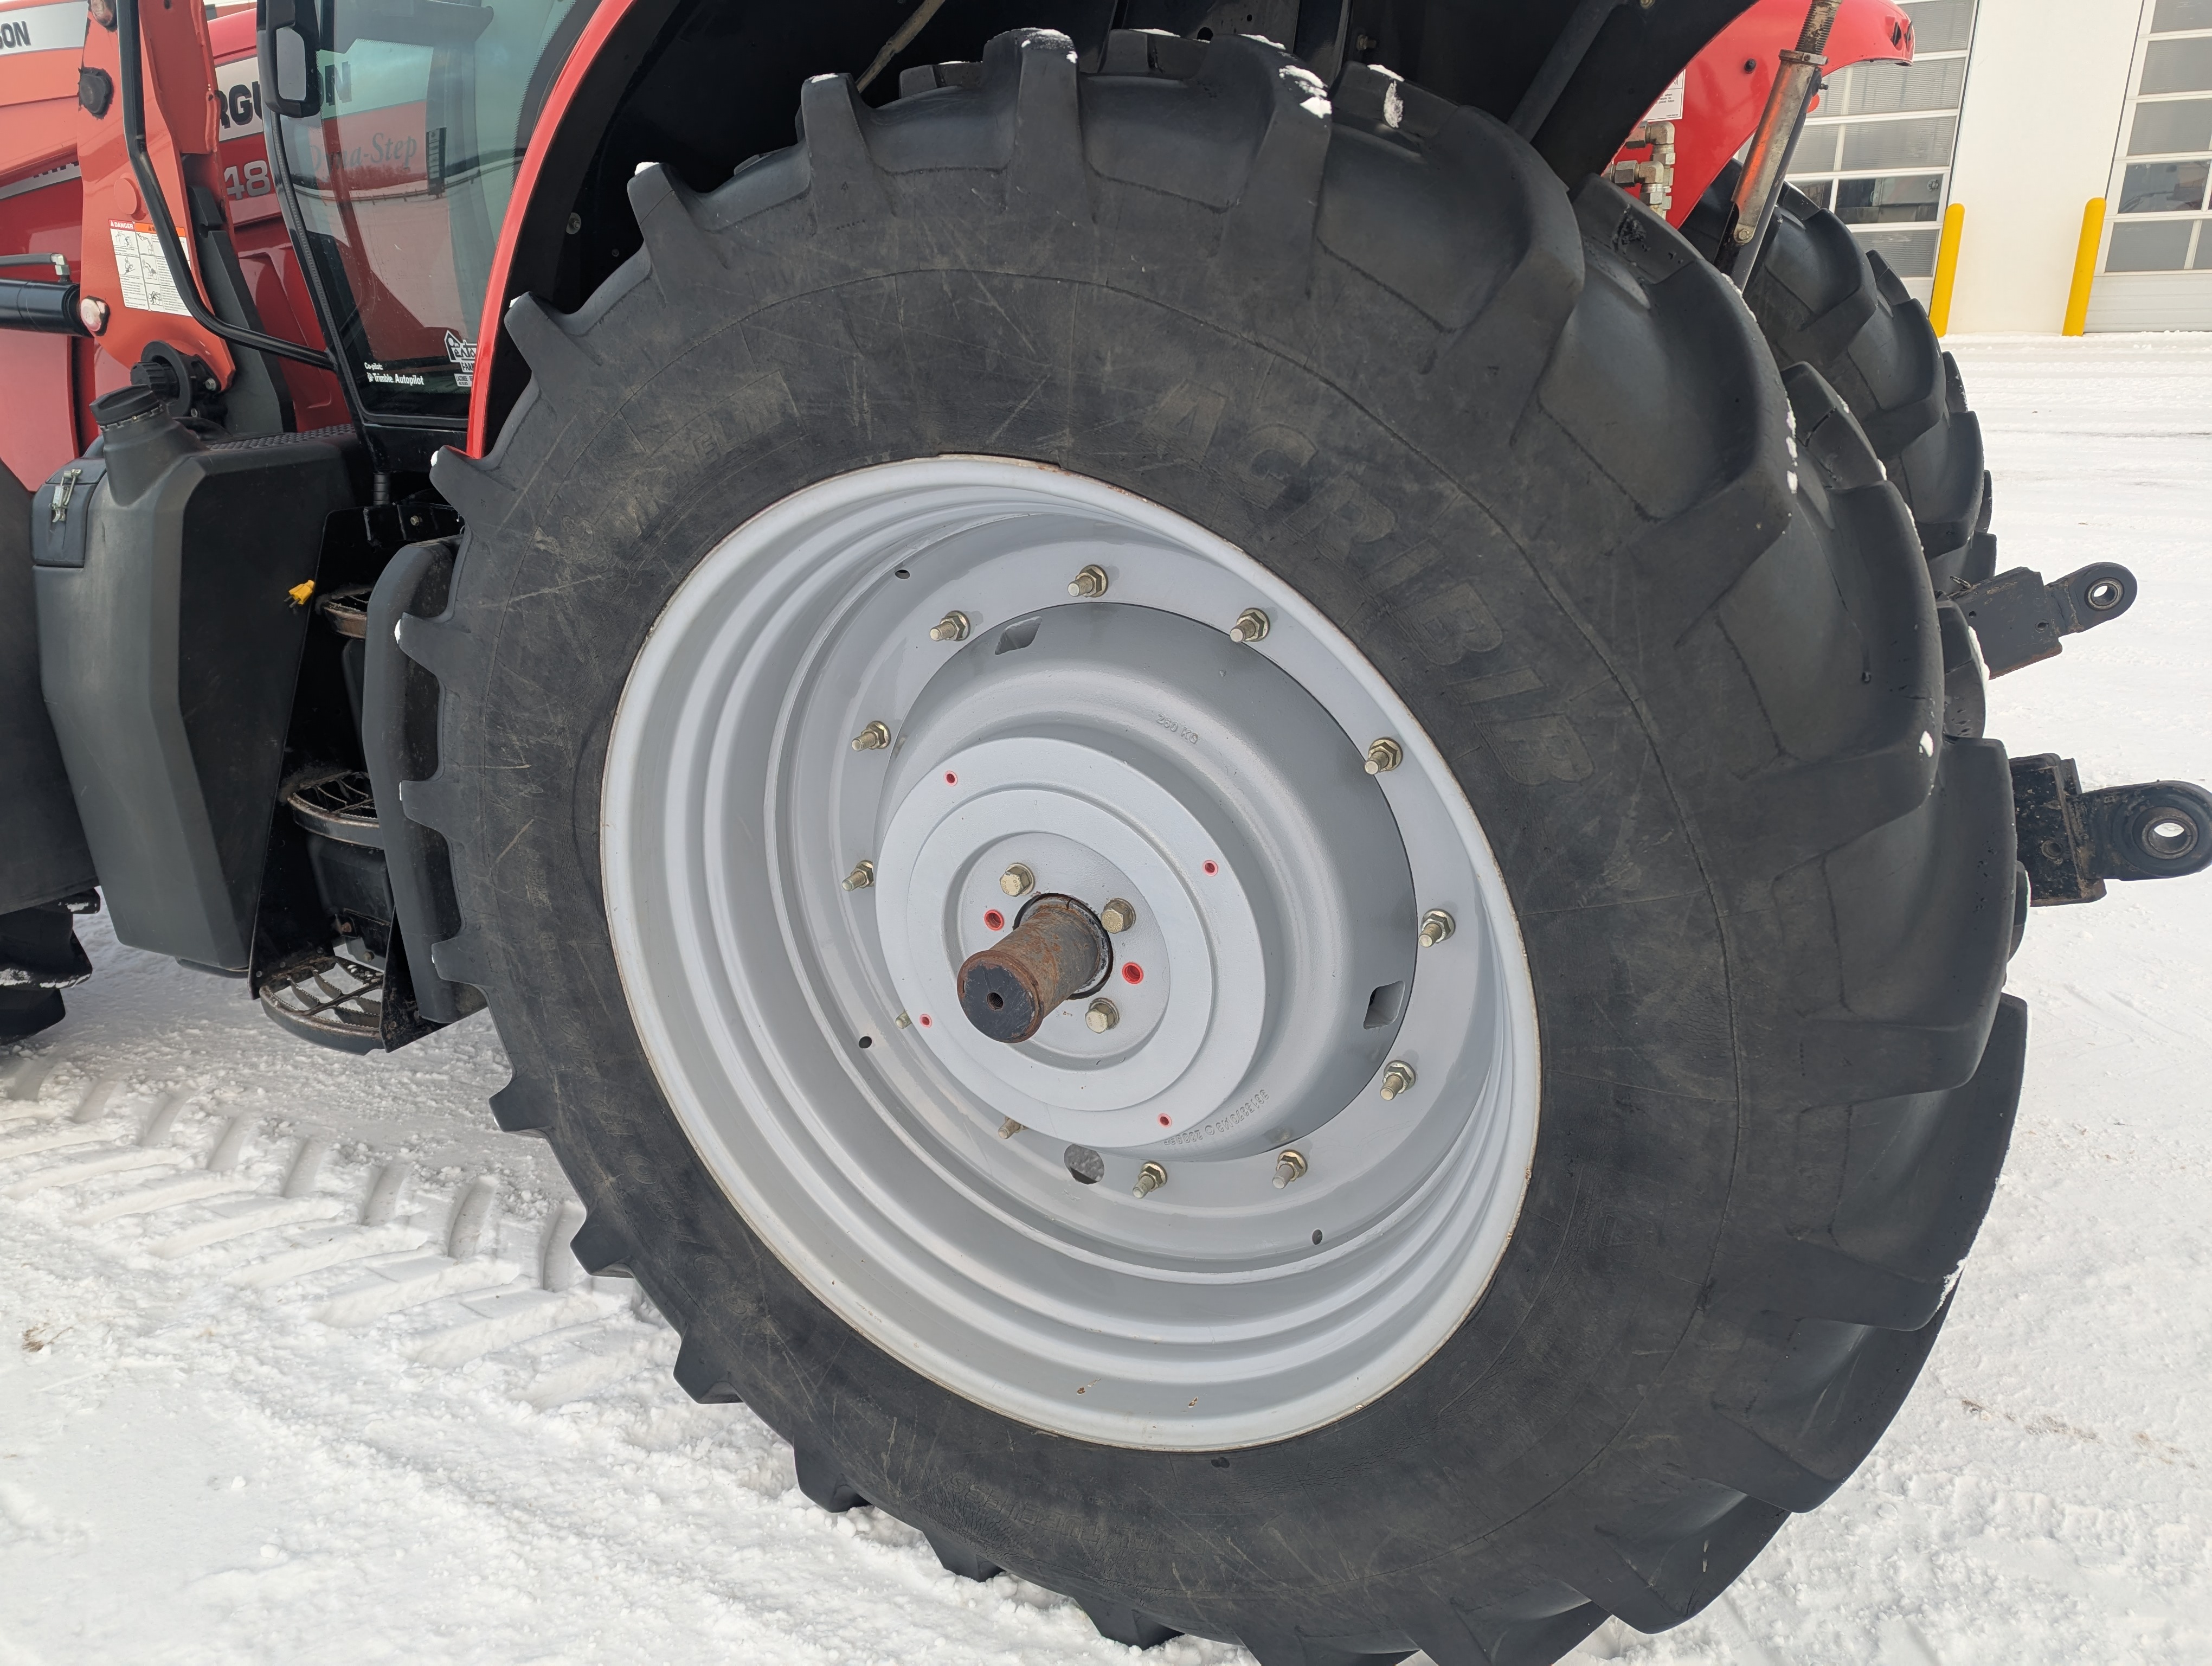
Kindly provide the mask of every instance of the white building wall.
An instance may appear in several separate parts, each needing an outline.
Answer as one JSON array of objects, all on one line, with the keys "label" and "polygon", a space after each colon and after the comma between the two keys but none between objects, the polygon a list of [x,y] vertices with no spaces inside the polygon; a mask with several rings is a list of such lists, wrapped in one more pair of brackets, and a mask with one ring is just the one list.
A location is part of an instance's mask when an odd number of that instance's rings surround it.
[{"label": "white building wall", "polygon": [[1820,205],[1834,211],[1868,252],[1877,253],[1912,295],[1924,304],[1930,301],[1960,112],[1963,101],[1976,0],[1908,0],[1917,48],[1911,66],[1875,62],[1847,66],[1830,77],[1796,148],[1789,182]]},{"label": "white building wall", "polygon": [[1979,7],[1949,195],[1966,210],[1950,325],[1953,332],[2058,331],[2063,320],[2085,203],[2106,193],[2145,0],[1984,0]]},{"label": "white building wall", "polygon": [[2204,212],[2208,183],[2212,185],[2212,0],[2149,0],[2148,24],[2130,75],[2131,96],[2108,193],[2113,211],[2087,319],[2089,331],[2112,330],[2205,330],[2212,327],[2212,219]]}]

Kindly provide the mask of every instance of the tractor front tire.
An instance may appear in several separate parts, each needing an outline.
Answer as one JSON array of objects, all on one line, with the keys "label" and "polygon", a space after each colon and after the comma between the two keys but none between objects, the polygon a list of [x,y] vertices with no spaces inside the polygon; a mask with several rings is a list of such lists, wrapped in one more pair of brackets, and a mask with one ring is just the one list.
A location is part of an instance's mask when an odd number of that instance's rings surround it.
[{"label": "tractor front tire", "polygon": [[[1911,513],[1939,597],[1990,578],[1996,569],[1992,495],[1978,420],[1970,409],[1960,367],[1942,347],[1925,310],[1879,254],[1864,249],[1840,218],[1793,188],[1784,188],[1771,233],[1744,296],[1780,367],[1808,363],[1828,381],[1854,415]],[[1737,173],[1733,164],[1700,203],[1684,230],[1692,243],[1709,250],[1717,242]]]}]

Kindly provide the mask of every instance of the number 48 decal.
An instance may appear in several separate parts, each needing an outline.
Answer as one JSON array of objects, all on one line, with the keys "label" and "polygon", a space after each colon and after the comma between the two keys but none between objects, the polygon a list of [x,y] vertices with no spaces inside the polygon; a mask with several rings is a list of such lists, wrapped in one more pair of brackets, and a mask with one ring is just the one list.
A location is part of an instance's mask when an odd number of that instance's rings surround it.
[{"label": "number 48 decal", "polygon": [[268,162],[264,159],[246,163],[243,167],[231,167],[224,168],[225,193],[230,199],[236,200],[270,193],[273,190]]}]

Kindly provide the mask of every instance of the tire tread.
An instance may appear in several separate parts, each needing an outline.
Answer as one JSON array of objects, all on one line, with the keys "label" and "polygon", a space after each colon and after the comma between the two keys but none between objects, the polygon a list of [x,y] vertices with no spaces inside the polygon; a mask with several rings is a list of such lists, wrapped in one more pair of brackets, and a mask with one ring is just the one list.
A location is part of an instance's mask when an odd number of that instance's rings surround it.
[{"label": "tire tread", "polygon": [[[761,256],[756,221],[800,197],[817,238],[896,221],[926,147],[998,158],[998,202],[1024,235],[1109,238],[1114,202],[1137,190],[1198,232],[1192,259],[1225,262],[1282,314],[1284,337],[1328,327],[1322,299],[1352,274],[1431,322],[1436,347],[1414,377],[1374,369],[1395,398],[1462,402],[1470,450],[1555,446],[1620,511],[1612,542],[1547,577],[1657,713],[1716,698],[1771,737],[1805,727],[1787,703],[1809,698],[1745,669],[1724,629],[1761,629],[1746,581],[1821,514],[1838,574],[1831,623],[1861,638],[1878,689],[1855,722],[1711,790],[1774,829],[1703,852],[1718,887],[1749,901],[1729,929],[1803,973],[1761,1046],[1799,1067],[1748,1082],[1741,1136],[1764,1202],[1723,1231],[1707,1294],[1654,1392],[1655,1411],[1590,1474],[1564,1481],[1532,1523],[1525,1601],[1488,1606],[1492,1592],[1407,1588],[1371,1636],[1254,1619],[1236,1629],[1266,1666],[1395,1661],[1417,1641],[1444,1666],[1539,1666],[1579,1643],[1608,1613],[1649,1631],[1680,1623],[1714,1599],[1787,1518],[1827,1499],[1893,1416],[1948,1312],[1949,1279],[1987,1205],[2017,1088],[2016,1023],[1996,1000],[2011,903],[2008,788],[1990,785],[1991,745],[1923,757],[1917,737],[1942,731],[1942,655],[1911,508],[1924,499],[1928,527],[1983,523],[1978,431],[1918,306],[1801,198],[1784,216],[1797,264],[1776,258],[1752,293],[1763,341],[1722,282],[1638,206],[1593,181],[1570,201],[1498,124],[1408,87],[1395,126],[1318,113],[1296,64],[1255,40],[1109,39],[1108,70],[1184,82],[1179,140],[1197,162],[1169,178],[1145,147],[1101,139],[1121,91],[1079,78],[1061,38],[1033,30],[994,41],[976,74],[937,75],[904,106],[871,111],[840,76],[801,88],[799,143],[698,198],[649,167],[629,183],[645,247],[614,283],[653,285],[657,307],[598,298],[568,319],[519,301],[514,337],[545,389],[543,416],[525,397],[488,464],[442,460],[436,480],[482,543],[624,394],[609,366],[635,380],[686,348],[686,307],[720,321],[735,274]],[[742,1324],[703,1317],[712,1298],[704,1245],[630,1230],[619,1177],[570,1128],[572,1088],[556,1075],[505,1090],[501,1119],[549,1130],[586,1201],[574,1253],[589,1271],[630,1270],[682,1332],[677,1379],[696,1399],[735,1400],[745,1378]],[[1719,378],[1735,395],[1712,431],[1704,475],[1633,493],[1633,441],[1613,415],[1577,410],[1560,379],[1580,329],[1632,288],[1685,351],[1670,374]],[[444,740],[459,767],[448,786],[405,806],[451,840],[471,925],[444,945],[502,1012],[526,999],[515,952],[485,925],[508,907],[483,866],[487,756],[465,714],[489,699],[487,660],[456,628]],[[1360,214],[1342,204],[1363,145],[1416,154],[1443,199],[1483,203],[1492,254],[1483,271],[1359,246]],[[802,1491],[827,1511],[898,1493],[824,1402],[781,1417]],[[1077,1597],[1104,1635],[1143,1648],[1176,1633],[1151,1593],[1085,1590]],[[906,1507],[947,1569],[985,1579],[1021,1544],[969,1543],[926,1501]],[[1535,706],[1507,769],[1533,784],[1572,770],[1555,712]],[[1899,865],[1918,876],[1918,917],[1877,904]],[[1498,634],[1475,623],[1439,639],[1470,663]],[[460,578],[490,610],[496,573],[465,559]],[[1807,488],[1793,495],[1785,443],[1794,419]],[[1855,1158],[1853,1122],[1887,1143]],[[2002,867],[2002,908],[1983,880]]]}]

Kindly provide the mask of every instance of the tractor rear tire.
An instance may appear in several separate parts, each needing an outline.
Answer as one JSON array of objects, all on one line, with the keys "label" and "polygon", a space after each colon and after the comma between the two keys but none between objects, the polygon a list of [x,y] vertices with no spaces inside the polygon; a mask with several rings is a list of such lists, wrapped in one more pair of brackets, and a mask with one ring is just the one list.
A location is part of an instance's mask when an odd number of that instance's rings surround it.
[{"label": "tractor rear tire", "polygon": [[[1990,1199],[2018,1094],[2024,1011],[2001,993],[2014,907],[2013,822],[2007,761],[1996,743],[1942,737],[1943,665],[1914,526],[1859,424],[1820,374],[1782,374],[1729,288],[1682,238],[1611,187],[1592,179],[1571,195],[1506,128],[1355,69],[1331,108],[1317,81],[1254,40],[1116,35],[1095,76],[1062,37],[1002,36],[979,65],[878,111],[837,78],[811,82],[798,143],[696,197],[653,167],[630,191],[645,246],[577,314],[525,298],[508,314],[534,378],[489,457],[438,465],[465,531],[445,611],[402,641],[440,679],[440,764],[406,812],[450,850],[464,925],[432,958],[442,975],[482,987],[514,1066],[496,1115],[553,1144],[589,1211],[576,1248],[593,1271],[623,1270],[683,1335],[678,1381],[696,1398],[744,1401],[793,1447],[799,1483],[826,1509],[868,1501],[927,1535],[947,1567],[985,1578],[1002,1567],[1078,1600],[1106,1636],[1148,1645],[1179,1631],[1242,1642],[1265,1666],[1350,1666],[1425,1650],[1441,1666],[1538,1666],[1572,1649],[1608,1614],[1656,1632],[1697,1613],[1741,1572],[1792,1513],[1826,1500],[1863,1460],[1913,1385]],[[1030,1418],[951,1386],[902,1343],[909,1315],[870,1310],[790,1250],[781,1210],[696,1133],[695,1084],[637,968],[638,900],[651,903],[652,861],[609,854],[629,821],[641,692],[686,642],[699,579],[757,530],[871,479],[1000,479],[1018,459],[1042,487],[1171,520],[1281,598],[1269,622],[1236,618],[1255,675],[1331,630],[1409,726],[1379,753],[1357,733],[1338,762],[1345,796],[1435,767],[1487,839],[1505,899],[1496,911],[1532,1001],[1539,1088],[1524,1186],[1501,1205],[1507,1232],[1419,1359],[1285,1432],[1210,1444],[1089,1436],[1078,1373]],[[833,995],[776,1033],[731,1030],[718,1116],[765,1116],[741,1087],[763,1049],[835,1055],[890,1118],[892,1069],[927,1061],[902,1011],[854,1041]],[[980,1192],[1030,1137],[954,1106],[908,1128],[912,1185],[955,1173]],[[787,851],[805,807],[746,778],[723,791],[768,830],[710,856],[743,888],[775,865],[842,873],[866,845]],[[850,918],[835,880],[729,914],[728,929],[789,942],[793,985],[837,947],[811,922]],[[980,581],[945,665],[987,667],[1072,611],[1000,609]],[[900,587],[890,556],[818,605],[830,640]],[[1167,1146],[1085,1153],[1125,1180],[1163,1151],[1171,1179],[1150,1205],[1176,1209],[1193,1170]],[[1155,604],[1160,630],[1227,654],[1232,612]],[[1054,592],[1143,577],[1039,556]],[[1104,1206],[1072,1147],[1060,1194],[1070,1219]],[[796,676],[792,708],[765,727],[811,734],[807,699],[835,702]],[[1153,749],[1200,745],[1173,711],[1143,721]],[[732,632],[807,590],[806,568]],[[1403,1101],[1452,1107],[1438,1073]],[[695,943],[702,986],[736,974]],[[842,897],[884,897],[856,864]]]}]

